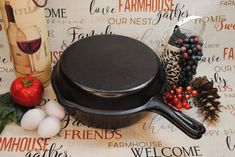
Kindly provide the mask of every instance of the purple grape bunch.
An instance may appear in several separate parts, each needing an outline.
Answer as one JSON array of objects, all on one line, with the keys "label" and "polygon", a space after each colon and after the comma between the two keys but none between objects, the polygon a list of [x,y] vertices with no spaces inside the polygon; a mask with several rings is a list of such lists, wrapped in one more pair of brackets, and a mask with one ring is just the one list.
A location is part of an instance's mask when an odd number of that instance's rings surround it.
[{"label": "purple grape bunch", "polygon": [[201,60],[202,55],[203,57],[202,48],[203,44],[202,42],[198,36],[191,36],[189,37],[181,38],[176,41],[176,45],[180,48],[180,53],[179,64],[181,68],[179,79],[179,85],[183,86],[184,87],[188,86],[193,77],[196,73],[197,68],[198,64],[198,61]]}]

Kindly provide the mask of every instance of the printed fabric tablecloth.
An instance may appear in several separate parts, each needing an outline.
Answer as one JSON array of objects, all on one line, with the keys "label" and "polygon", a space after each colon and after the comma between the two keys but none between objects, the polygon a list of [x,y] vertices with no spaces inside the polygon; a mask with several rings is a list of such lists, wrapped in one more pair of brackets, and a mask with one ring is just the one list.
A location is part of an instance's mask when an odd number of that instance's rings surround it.
[{"label": "printed fabric tablecloth", "polygon": [[[205,76],[214,81],[215,86],[219,92],[221,104],[221,110],[219,122],[213,124],[206,122],[203,123],[207,130],[201,139],[197,140],[193,140],[184,134],[168,121],[155,113],[150,113],[139,122],[129,127],[113,130],[105,130],[92,128],[88,126],[84,126],[78,119],[74,119],[68,115],[63,121],[63,128],[61,132],[58,136],[48,139],[40,139],[35,131],[26,131],[15,124],[8,125],[0,136],[0,157],[7,157],[112,157],[226,157],[235,157],[235,46],[235,0],[199,0],[195,1],[189,0],[71,0],[67,1],[63,0],[49,0],[45,8],[45,16],[47,23],[49,39],[49,43],[53,65],[57,62],[60,56],[69,45],[80,39],[97,34],[119,34],[128,36],[139,40],[151,47],[158,54],[161,38],[161,33],[165,31],[176,24],[176,22],[190,15],[198,15],[203,17],[207,24],[205,32],[203,35],[205,42],[203,49],[204,56],[199,64],[196,76]],[[8,41],[4,27],[3,22],[0,17],[0,94],[8,92],[11,83],[15,77],[13,66],[10,61]],[[42,108],[47,101],[52,100],[56,98],[51,85],[45,88],[45,92],[41,106]],[[201,122],[203,118],[196,107],[183,112]],[[195,20],[188,27],[195,30],[201,25],[201,20]],[[170,8],[172,11],[164,11],[164,8]]]}]

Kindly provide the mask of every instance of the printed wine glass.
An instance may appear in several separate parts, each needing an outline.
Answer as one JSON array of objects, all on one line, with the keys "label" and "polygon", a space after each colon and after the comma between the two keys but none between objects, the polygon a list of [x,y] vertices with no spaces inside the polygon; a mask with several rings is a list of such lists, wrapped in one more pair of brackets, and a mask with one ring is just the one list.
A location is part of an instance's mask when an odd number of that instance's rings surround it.
[{"label": "printed wine glass", "polygon": [[31,27],[18,28],[17,35],[16,33],[16,38],[17,44],[20,50],[25,53],[28,54],[29,54],[31,66],[32,67],[32,71],[34,72],[36,71],[35,68],[33,56],[34,52],[35,53],[40,49],[41,43],[41,37],[39,28],[38,28],[35,26],[29,26]]}]

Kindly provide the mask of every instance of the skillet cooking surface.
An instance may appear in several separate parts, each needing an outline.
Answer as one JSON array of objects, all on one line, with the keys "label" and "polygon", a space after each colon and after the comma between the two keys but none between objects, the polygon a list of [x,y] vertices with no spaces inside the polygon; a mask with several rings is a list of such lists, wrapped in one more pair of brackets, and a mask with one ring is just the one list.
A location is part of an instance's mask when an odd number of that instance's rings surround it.
[{"label": "skillet cooking surface", "polygon": [[127,37],[119,36],[109,36],[95,36],[91,38],[82,39],[75,44],[71,45],[61,57],[61,67],[64,74],[72,81],[78,86],[85,90],[90,91],[105,93],[122,93],[134,91],[140,89],[154,79],[157,74],[159,70],[159,62],[154,53],[149,47],[142,43],[136,40]]}]

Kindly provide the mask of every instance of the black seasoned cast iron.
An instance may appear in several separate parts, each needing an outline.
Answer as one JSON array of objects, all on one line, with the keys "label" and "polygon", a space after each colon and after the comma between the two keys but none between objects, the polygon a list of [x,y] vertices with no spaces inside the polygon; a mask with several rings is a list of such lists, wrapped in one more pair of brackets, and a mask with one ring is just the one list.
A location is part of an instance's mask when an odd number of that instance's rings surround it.
[{"label": "black seasoned cast iron", "polygon": [[162,102],[160,92],[162,88],[162,84],[160,80],[160,68],[159,59],[149,47],[137,40],[127,37],[116,35],[99,35],[77,41],[65,50],[57,64],[54,66],[52,76],[52,85],[57,97],[58,101],[68,109],[74,112],[74,115],[87,125],[100,128],[115,128],[128,126],[139,120],[147,113],[143,111],[151,111],[160,114],[170,121],[186,134],[192,138],[199,139],[205,131],[204,126],[195,120],[171,108]]}]

